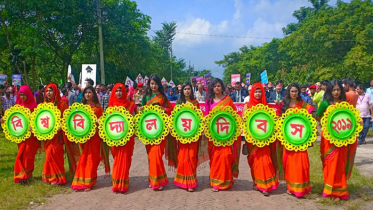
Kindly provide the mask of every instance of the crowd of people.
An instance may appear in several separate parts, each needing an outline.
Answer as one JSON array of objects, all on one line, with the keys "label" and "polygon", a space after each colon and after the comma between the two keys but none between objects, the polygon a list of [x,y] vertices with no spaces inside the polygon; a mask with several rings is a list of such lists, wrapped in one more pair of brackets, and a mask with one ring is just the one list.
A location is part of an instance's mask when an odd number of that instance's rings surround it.
[{"label": "crowd of people", "polygon": [[[175,100],[177,104],[190,103],[199,108],[199,103],[205,103],[206,107],[205,116],[215,107],[231,106],[236,111],[235,103],[245,103],[244,111],[259,104],[275,103],[281,105],[282,112],[291,109],[305,109],[319,121],[328,107],[339,102],[346,101],[360,110],[364,128],[358,139],[359,144],[363,144],[373,116],[372,102],[373,92],[373,78],[370,82],[371,87],[365,89],[363,85],[356,85],[352,79],[325,81],[316,84],[304,85],[292,83],[285,87],[281,80],[275,86],[271,83],[265,84],[258,83],[248,86],[238,83],[225,85],[221,79],[215,79],[206,86],[193,79],[175,88],[162,84],[159,76],[152,74],[146,84],[138,83],[133,88],[120,83],[107,85],[94,83],[90,78],[85,81],[85,88],[68,78],[68,82],[59,88],[53,82],[45,86],[40,86],[34,95],[28,86],[21,86],[16,94],[13,88],[0,86],[2,113],[16,103],[33,111],[39,103],[54,103],[62,113],[75,102],[89,105],[99,119],[108,107],[121,106],[134,115],[146,105],[159,105],[169,116],[174,107],[170,103]],[[129,173],[135,141],[133,136],[124,146],[108,147],[99,137],[98,132],[85,143],[79,145],[67,140],[65,133],[60,129],[53,139],[40,142],[33,136],[17,145],[19,149],[14,169],[14,182],[19,183],[26,183],[32,176],[35,155],[38,149],[45,151],[46,157],[42,173],[42,181],[52,184],[65,184],[64,154],[66,153],[70,167],[70,172],[74,174],[72,190],[90,190],[97,181],[97,169],[101,160],[104,164],[107,176],[112,170],[112,192],[125,193],[129,186]],[[169,135],[159,145],[146,145],[149,169],[149,187],[155,190],[162,190],[168,181],[163,159],[165,154],[169,166],[177,168],[173,184],[192,192],[197,186],[197,166],[210,160],[210,184],[214,192],[229,189],[234,183],[233,177],[238,177],[238,166],[241,150],[241,135],[237,138],[232,146],[216,146],[203,135],[198,142],[187,144],[178,143]],[[300,198],[311,192],[308,152],[304,151],[289,151],[277,141],[268,146],[260,147],[246,142],[247,158],[254,184],[253,189],[259,191],[266,196],[279,185],[279,180],[285,180],[287,185],[287,193]],[[350,176],[357,145],[357,143],[341,147],[337,147],[325,139],[321,132],[320,150],[325,184],[322,196],[337,199],[349,199],[347,180]],[[113,168],[110,170],[109,155],[110,150],[114,159]],[[200,152],[206,148],[206,153]],[[203,141],[209,142],[204,146]]]}]

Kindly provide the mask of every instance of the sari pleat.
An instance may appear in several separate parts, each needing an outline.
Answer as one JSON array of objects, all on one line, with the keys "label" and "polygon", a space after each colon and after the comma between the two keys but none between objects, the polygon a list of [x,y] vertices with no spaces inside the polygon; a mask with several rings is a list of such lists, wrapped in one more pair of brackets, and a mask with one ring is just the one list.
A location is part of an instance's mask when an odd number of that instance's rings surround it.
[{"label": "sari pleat", "polygon": [[196,174],[197,166],[198,144],[198,142],[193,142],[189,144],[185,144],[179,143],[178,165],[174,181],[174,184],[179,187],[185,189],[193,189],[197,187],[197,178]]},{"label": "sari pleat", "polygon": [[64,143],[62,139],[62,131],[60,130],[51,140],[45,141],[45,149],[46,157],[43,169],[42,176],[42,180],[47,183],[56,184],[64,184],[66,183],[64,163]]},{"label": "sari pleat", "polygon": [[[210,161],[210,184],[213,189],[220,190],[225,190],[230,188],[234,183],[233,177],[238,177],[239,170],[239,162],[241,142],[241,135],[235,141],[233,145],[224,147],[222,146],[214,146],[211,140],[208,142],[208,146]],[[231,106],[235,111],[236,108],[233,102],[229,96],[226,96],[218,102],[213,104],[207,103],[206,114],[216,106]]]},{"label": "sari pleat", "polygon": [[234,183],[232,168],[234,162],[234,158],[232,150],[232,148],[227,146],[227,147],[221,147],[214,146],[212,142],[210,141],[209,141],[210,161],[210,184],[212,188],[219,190],[225,190],[230,188]]},{"label": "sari pleat", "polygon": [[278,185],[279,185],[278,178],[271,156],[271,150],[269,146],[265,146],[260,148],[250,143],[247,143],[249,152],[247,159],[251,170],[251,174],[254,184],[257,188],[259,190],[263,192],[269,192],[273,190],[277,189]]},{"label": "sari pleat", "polygon": [[[100,151],[102,141],[97,131],[96,131],[95,135],[86,142],[83,147],[83,151],[80,157],[76,172],[75,173],[71,187],[74,190],[78,190],[91,189],[97,181],[97,169],[101,160]],[[92,108],[97,118],[101,117],[103,113],[103,110],[101,106],[96,105],[96,106]]]},{"label": "sari pleat", "polygon": [[112,179],[112,191],[115,192],[124,193],[128,191],[129,185],[129,172],[131,165],[132,157],[135,143],[134,136],[130,138],[130,140],[124,146],[112,147],[111,146],[111,151],[114,158],[113,168]]},{"label": "sari pleat", "polygon": [[[311,189],[310,178],[310,168],[308,154],[307,150],[305,151],[290,151],[283,147],[282,162],[282,166],[284,170],[284,179],[286,182],[288,191],[297,197],[302,197],[310,193]],[[306,109],[309,113],[312,112],[313,108],[312,106],[303,101],[299,101],[294,107],[289,107],[289,109],[293,108],[298,109]]]},{"label": "sari pleat", "polygon": [[309,160],[307,151],[300,151],[296,152],[287,150],[284,147],[283,156],[283,165],[285,173],[285,180],[287,185],[287,189],[293,194],[297,197],[302,197],[311,192],[310,178],[309,165]]},{"label": "sari pleat", "polygon": [[25,181],[32,176],[32,175],[34,168],[35,155],[36,155],[38,148],[38,141],[34,135],[32,134],[28,139],[18,144],[17,143],[18,149],[18,151],[17,156],[15,161],[14,172],[14,182],[18,184],[20,180]]},{"label": "sari pleat", "polygon": [[322,133],[320,146],[321,158],[323,166],[324,183],[324,187],[322,196],[325,197],[339,198],[345,200],[349,200],[349,192],[347,188],[347,181],[348,171],[346,171],[348,160],[348,146],[337,147],[324,138]]},{"label": "sari pleat", "polygon": [[148,153],[149,173],[149,183],[153,190],[154,189],[158,189],[162,186],[164,186],[168,184],[168,180],[162,157],[163,157],[164,154],[166,141],[164,139],[160,144],[156,145],[146,145],[147,153]]}]

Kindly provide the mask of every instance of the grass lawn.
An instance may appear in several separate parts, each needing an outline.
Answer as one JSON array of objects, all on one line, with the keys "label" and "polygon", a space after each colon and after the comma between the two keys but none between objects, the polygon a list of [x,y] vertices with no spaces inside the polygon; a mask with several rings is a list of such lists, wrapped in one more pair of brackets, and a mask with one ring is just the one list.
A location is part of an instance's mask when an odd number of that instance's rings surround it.
[{"label": "grass lawn", "polygon": [[[35,204],[44,203],[49,196],[60,193],[67,193],[71,191],[69,187],[65,186],[56,186],[44,183],[41,179],[41,175],[44,162],[45,158],[45,153],[37,153],[35,161],[35,169],[33,175],[35,179],[26,185],[22,185],[14,183],[13,176],[13,172],[14,164],[17,153],[17,145],[14,143],[9,141],[4,138],[4,135],[1,131],[0,136],[0,209],[8,210],[21,209],[25,208],[32,202]],[[72,176],[68,172],[68,168],[67,161],[65,161],[66,165],[65,164],[66,173],[68,181],[72,181]]]},{"label": "grass lawn", "polygon": [[350,200],[337,202],[331,199],[322,197],[323,185],[323,180],[322,165],[320,157],[320,148],[318,144],[313,147],[308,149],[310,164],[310,175],[312,188],[311,190],[311,194],[306,197],[309,199],[314,199],[318,203],[325,206],[326,210],[329,205],[344,207],[347,209],[359,209],[363,208],[364,202],[367,201],[373,201],[373,179],[360,175],[356,167],[354,167],[351,177],[348,181],[348,187],[350,194]]},{"label": "grass lawn", "polygon": [[[17,156],[17,148],[16,144],[9,141],[4,138],[4,134],[0,132],[0,209],[22,209],[27,207],[32,202],[35,204],[40,204],[46,202],[47,198],[55,194],[66,193],[73,192],[68,186],[56,186],[44,183],[41,179],[41,173],[45,158],[45,153],[39,153],[36,155],[34,175],[34,180],[27,185],[15,184],[13,180],[13,170],[16,154]],[[351,178],[348,182],[348,186],[350,193],[350,200],[337,202],[327,198],[322,198],[321,196],[323,189],[323,176],[319,150],[319,146],[316,145],[308,150],[309,154],[312,190],[311,194],[307,195],[307,199],[313,200],[327,209],[331,207],[351,209],[361,209],[366,201],[373,202],[373,179],[367,178],[359,174],[356,168],[354,168]],[[66,173],[68,181],[71,183],[72,177],[69,173]],[[65,169],[68,171],[67,161],[65,161]]]}]

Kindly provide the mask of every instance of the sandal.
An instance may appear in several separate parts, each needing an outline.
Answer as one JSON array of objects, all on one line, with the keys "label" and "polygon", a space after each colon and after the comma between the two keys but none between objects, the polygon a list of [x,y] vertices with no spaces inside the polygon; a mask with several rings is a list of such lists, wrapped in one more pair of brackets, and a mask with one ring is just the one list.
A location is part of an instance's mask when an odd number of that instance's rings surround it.
[{"label": "sandal", "polygon": [[212,191],[214,192],[218,192],[220,190],[213,188]]},{"label": "sandal", "polygon": [[265,196],[269,196],[269,193],[268,192],[264,192],[263,190],[262,194]]},{"label": "sandal", "polygon": [[194,192],[194,189],[192,188],[188,188],[188,192]]}]

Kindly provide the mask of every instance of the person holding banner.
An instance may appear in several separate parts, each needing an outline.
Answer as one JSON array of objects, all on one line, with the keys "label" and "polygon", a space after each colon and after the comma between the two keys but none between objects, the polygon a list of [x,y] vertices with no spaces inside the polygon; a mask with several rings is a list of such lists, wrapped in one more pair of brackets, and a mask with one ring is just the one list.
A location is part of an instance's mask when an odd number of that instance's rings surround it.
[{"label": "person holding banner", "polygon": [[[88,140],[85,144],[81,146],[83,150],[81,155],[79,161],[73,180],[71,187],[74,190],[82,190],[89,191],[97,181],[97,169],[99,164],[101,160],[100,151],[102,141],[99,135],[97,130],[95,135]],[[98,98],[97,94],[95,90],[92,86],[87,86],[83,92],[83,96],[82,103],[91,106],[92,109],[97,118],[100,118],[103,114],[103,109],[100,104]],[[107,173],[111,172],[106,170],[105,172]]]},{"label": "person holding banner", "polygon": [[[111,147],[111,150],[114,160],[113,166],[112,181],[113,184],[112,191],[116,193],[124,193],[128,191],[129,185],[129,172],[132,160],[132,158],[135,142],[133,135],[128,142],[123,146],[115,146]],[[127,99],[127,95],[124,84],[118,83],[114,85],[111,96],[110,95],[109,103],[108,107],[123,106],[130,114],[134,115],[137,109],[135,104]]]},{"label": "person holding banner", "polygon": [[[325,197],[329,197],[334,198],[337,202],[341,199],[345,200],[349,200],[349,192],[347,188],[347,181],[349,178],[351,173],[355,155],[356,151],[356,147],[350,145],[346,146],[338,147],[326,140],[322,132],[321,137],[320,150],[323,167],[324,181],[324,188],[322,196]],[[324,99],[321,103],[317,111],[317,119],[320,121],[328,107],[341,102],[346,101],[346,93],[341,81],[337,80],[332,80],[327,86],[324,96]]]},{"label": "person holding banner", "polygon": [[[39,146],[38,140],[36,138],[32,133],[29,138],[22,142],[17,144],[18,150],[17,156],[15,161],[14,172],[14,182],[23,184],[27,183],[32,176],[33,171],[34,167],[35,156]],[[15,104],[17,104],[26,108],[27,107],[32,113],[37,106],[31,90],[28,86],[24,85],[20,87]],[[3,119],[1,119],[1,123],[4,123]]]},{"label": "person holding banner", "polygon": [[[66,183],[64,163],[64,143],[66,144],[66,148],[68,153],[69,160],[71,160],[71,166],[73,171],[75,171],[76,164],[75,159],[73,153],[69,149],[72,144],[73,143],[69,142],[61,129],[60,128],[56,135],[50,140],[45,141],[45,149],[46,157],[42,173],[42,180],[47,183],[54,184],[64,184]],[[50,82],[45,89],[45,103],[54,103],[61,112],[61,117],[63,116],[63,112],[68,108],[68,104],[63,100],[61,99],[60,92],[56,84]]]},{"label": "person holding banner", "polygon": [[[277,173],[278,169],[276,154],[276,143],[272,143],[270,146],[259,147],[247,142],[249,154],[247,158],[251,171],[251,175],[254,183],[253,188],[254,190],[262,192],[264,196],[268,196],[270,191],[277,189],[279,184]],[[250,94],[251,96],[249,102],[245,104],[243,112],[244,114],[247,109],[260,104],[267,105],[266,96],[265,91],[261,83],[254,83],[251,90]]]},{"label": "person holding banner", "polygon": [[[198,158],[197,160],[198,150],[198,141],[187,144],[184,144],[180,142],[178,144],[178,165],[174,181],[175,185],[181,188],[186,189],[192,193],[197,186],[197,179],[196,175]],[[199,105],[198,101],[194,98],[193,93],[192,86],[190,82],[186,82],[182,86],[179,99],[176,104],[191,103],[199,109]]]},{"label": "person holding banner", "polygon": [[[238,177],[238,167],[240,151],[241,143],[241,137],[239,136],[235,141],[233,145],[224,147],[222,146],[214,146],[212,142],[213,141],[209,141],[210,161],[210,184],[214,192],[218,192],[220,190],[225,190],[230,188],[234,183],[233,177]],[[206,101],[206,116],[215,106],[231,106],[236,112],[236,108],[232,100],[228,95],[224,95],[225,87],[221,79],[216,78],[211,82],[209,89],[209,93],[208,97]]]},{"label": "person holding banner", "polygon": [[[311,192],[310,176],[309,161],[307,149],[306,151],[288,151],[284,146],[283,151],[282,159],[281,163],[282,163],[284,174],[284,178],[287,184],[287,193],[294,195],[297,197],[303,197]],[[300,93],[301,93],[300,86],[296,83],[291,83],[286,90],[284,100],[284,104],[282,108],[282,112],[285,113],[287,109],[306,109],[310,114],[314,108],[310,105],[302,100]]]},{"label": "person holding banner", "polygon": [[[163,186],[165,186],[168,182],[167,176],[162,158],[165,152],[166,143],[167,137],[158,145],[146,145],[147,155],[148,153],[149,171],[149,186],[154,190],[163,190]],[[145,95],[142,101],[142,106],[148,105],[157,105],[163,108],[165,112],[169,115],[172,111],[172,107],[165,93],[162,85],[161,80],[158,75],[152,74],[149,78],[146,89]],[[144,109],[142,107],[138,110]],[[176,166],[175,162],[173,166]]]}]

